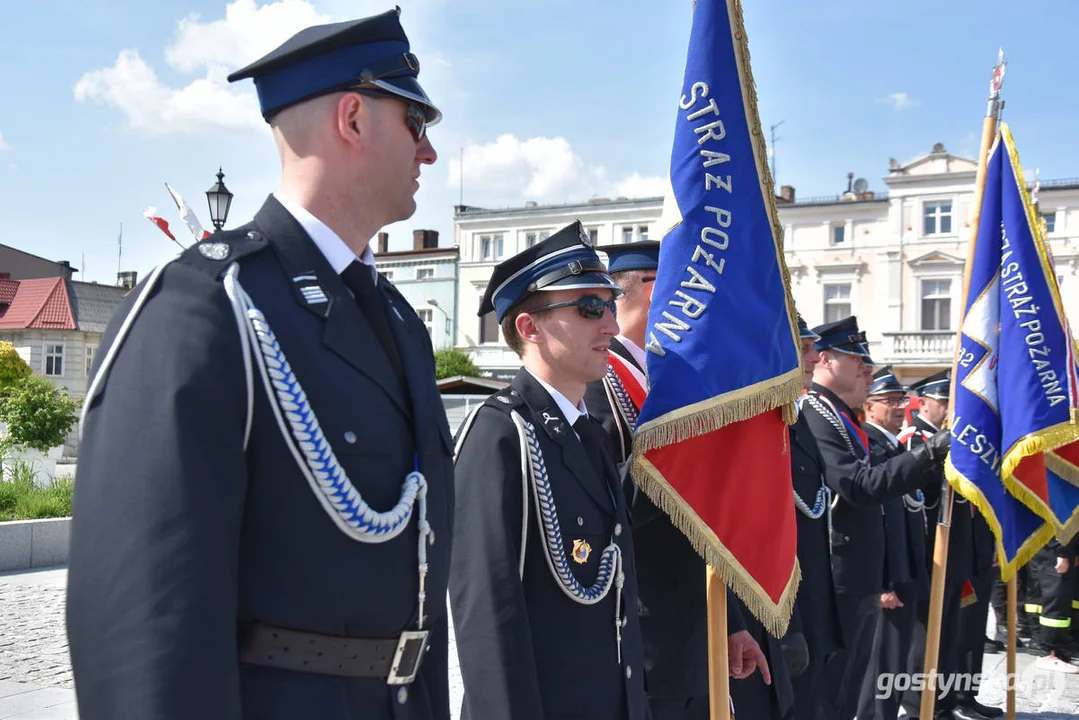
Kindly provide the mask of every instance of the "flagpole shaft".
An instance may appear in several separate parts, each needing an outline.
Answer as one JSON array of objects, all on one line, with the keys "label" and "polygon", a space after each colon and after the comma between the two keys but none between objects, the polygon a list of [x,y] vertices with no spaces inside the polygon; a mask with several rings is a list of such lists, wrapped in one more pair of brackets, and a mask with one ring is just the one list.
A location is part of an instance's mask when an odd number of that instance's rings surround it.
[{"label": "flagpole shaft", "polygon": [[1017,579],[1014,573],[1007,583],[1007,648],[1006,665],[1007,669],[1006,700],[1006,720],[1015,720],[1016,708],[1015,683],[1016,676],[1017,620]]},{"label": "flagpole shaft", "polygon": [[951,518],[953,510],[953,492],[948,482],[944,480],[940,502],[941,515],[937,524],[934,551],[934,560],[930,596],[930,602],[923,670],[926,682],[921,697],[920,720],[932,720],[935,706],[940,635],[950,533]]},{"label": "flagpole shaft", "polygon": [[730,720],[730,699],[727,632],[727,609],[726,588],[720,576],[712,566],[708,566],[706,575],[708,650],[709,656],[709,676],[710,720]]}]

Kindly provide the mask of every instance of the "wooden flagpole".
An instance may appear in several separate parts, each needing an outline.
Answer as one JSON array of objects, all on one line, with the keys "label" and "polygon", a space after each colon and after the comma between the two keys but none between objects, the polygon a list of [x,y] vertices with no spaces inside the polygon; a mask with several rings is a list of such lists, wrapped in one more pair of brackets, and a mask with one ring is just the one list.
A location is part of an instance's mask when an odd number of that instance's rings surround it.
[{"label": "wooden flagpole", "polygon": [[1006,720],[1015,720],[1016,706],[1016,697],[1015,693],[1017,632],[1016,624],[1017,612],[1017,578],[1014,574],[1007,582],[1007,648],[1006,665],[1007,671],[1006,680]]},{"label": "wooden flagpole", "polygon": [[[920,720],[932,720],[936,699],[940,633],[948,550],[954,493],[949,483],[945,479],[940,502],[940,521],[937,525],[924,665],[923,669],[927,683],[921,697]],[[981,139],[970,222],[971,232],[964,278],[962,308],[966,307],[970,276],[986,183],[988,156],[996,135],[1000,105],[1000,89],[1004,74],[1004,55],[1001,49],[993,74],[990,86],[990,94]],[[961,349],[962,322],[959,323],[955,345],[955,361]],[[953,361],[950,396],[954,402],[955,390],[956,362]]]},{"label": "wooden flagpole", "polygon": [[727,610],[726,587],[721,577],[714,567],[708,565],[706,576],[708,649],[710,720],[731,720],[727,628]]}]

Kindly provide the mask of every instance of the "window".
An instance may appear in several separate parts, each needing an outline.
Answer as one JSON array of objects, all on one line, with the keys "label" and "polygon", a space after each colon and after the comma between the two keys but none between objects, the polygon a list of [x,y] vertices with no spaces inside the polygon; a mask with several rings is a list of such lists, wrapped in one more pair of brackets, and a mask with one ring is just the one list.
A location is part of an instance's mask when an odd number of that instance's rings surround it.
[{"label": "window", "polygon": [[495,312],[489,312],[480,319],[480,344],[493,343],[499,342],[499,327]]},{"label": "window", "polygon": [[501,259],[503,252],[503,236],[500,234],[496,235],[480,235],[480,259],[486,261],[491,261]]},{"label": "window", "polygon": [[1050,212],[1042,213],[1041,217],[1044,223],[1044,227],[1046,234],[1055,233],[1055,227],[1056,211],[1052,211]]},{"label": "window", "polygon": [[90,377],[97,348],[96,346],[85,346],[85,373],[86,377]]},{"label": "window", "polygon": [[951,279],[926,279],[921,281],[921,330],[950,330],[951,308]]},{"label": "window", "polygon": [[379,273],[386,281],[392,282],[394,278],[394,270],[380,270]]},{"label": "window", "polygon": [[633,235],[634,231],[633,227],[622,227],[622,243],[631,243],[633,240]]},{"label": "window", "polygon": [[45,347],[45,359],[44,374],[47,376],[63,376],[63,352],[64,348],[62,344],[47,344]]},{"label": "window", "polygon": [[592,228],[587,230],[590,242],[594,247],[598,242],[598,229]]},{"label": "window", "polygon": [[850,295],[851,289],[851,283],[824,284],[824,302],[823,323],[835,322],[852,315]]},{"label": "window", "polygon": [[433,326],[434,318],[434,308],[420,308],[415,310],[419,318],[425,325],[431,338],[434,339],[434,324]]},{"label": "window", "polygon": [[924,203],[924,235],[948,234],[952,233],[952,201],[934,201]]},{"label": "window", "polygon": [[526,233],[526,248],[530,248],[549,237],[549,231],[531,231]]},{"label": "window", "polygon": [[845,239],[845,225],[834,225],[832,228],[832,245],[839,245],[844,243]]},{"label": "window", "polygon": [[640,241],[647,241],[648,239],[649,230],[648,226],[639,226],[637,230],[638,230],[638,236]]},{"label": "window", "polygon": [[434,268],[430,267],[417,267],[415,271],[415,279],[417,280],[434,279]]}]

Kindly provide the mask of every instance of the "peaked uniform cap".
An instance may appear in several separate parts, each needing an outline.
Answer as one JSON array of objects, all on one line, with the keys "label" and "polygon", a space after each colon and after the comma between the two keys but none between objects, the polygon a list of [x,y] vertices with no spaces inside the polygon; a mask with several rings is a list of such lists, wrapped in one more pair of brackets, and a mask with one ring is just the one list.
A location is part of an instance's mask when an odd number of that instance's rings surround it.
[{"label": "peaked uniform cap", "polygon": [[945,369],[911,385],[911,390],[915,392],[919,397],[927,397],[942,400],[946,400],[950,399],[950,388],[951,382],[950,369]]},{"label": "peaked uniform cap", "polygon": [[533,293],[546,291],[589,288],[613,290],[616,298],[623,294],[622,288],[613,280],[591,244],[587,233],[578,220],[544,240],[501,263],[495,267],[480,306],[478,316],[494,311],[499,323],[511,309]]},{"label": "peaked uniform cap", "polygon": [[889,393],[901,393],[906,394],[910,389],[900,383],[894,373],[891,366],[884,366],[873,373],[873,382],[870,388],[869,396],[879,395]]},{"label": "peaked uniform cap", "polygon": [[411,52],[408,39],[399,21],[399,8],[368,18],[309,27],[299,32],[270,53],[228,76],[229,83],[248,78],[254,79],[263,117],[268,121],[274,114],[290,106],[318,96],[342,90],[362,84],[381,94],[415,102],[424,112],[429,126],[441,120],[441,113],[418,83],[419,61]]},{"label": "peaked uniform cap", "polygon": [[820,339],[820,336],[809,327],[803,317],[799,313],[798,317],[799,339],[810,339],[815,342]]},{"label": "peaked uniform cap", "polygon": [[849,316],[840,320],[815,327],[812,331],[821,337],[815,341],[815,347],[818,351],[833,350],[860,357],[868,364],[873,365],[868,348],[865,333],[859,330],[856,316]]},{"label": "peaked uniform cap", "polygon": [[608,272],[612,274],[619,272],[638,270],[658,270],[660,241],[639,241],[630,243],[597,246],[595,249],[606,254],[608,259],[607,264]]}]

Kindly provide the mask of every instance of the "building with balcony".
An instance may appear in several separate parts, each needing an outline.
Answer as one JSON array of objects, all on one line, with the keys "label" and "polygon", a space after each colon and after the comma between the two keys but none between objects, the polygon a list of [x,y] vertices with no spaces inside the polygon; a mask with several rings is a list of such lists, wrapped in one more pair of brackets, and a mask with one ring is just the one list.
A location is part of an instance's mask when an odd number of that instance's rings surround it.
[{"label": "building with balcony", "polygon": [[438,246],[439,232],[431,230],[414,230],[413,235],[413,250],[388,252],[388,233],[380,232],[377,240],[376,267],[385,278],[391,281],[409,302],[427,328],[435,350],[454,346],[456,332],[458,267],[458,249]]},{"label": "building with balcony", "polygon": [[[874,360],[895,366],[899,379],[909,383],[951,365],[962,296],[962,279],[970,235],[976,161],[952,155],[939,143],[930,153],[902,166],[892,159],[882,180],[886,190],[870,191],[868,182],[848,174],[846,191],[825,197],[796,198],[794,188],[784,185],[776,199],[793,296],[799,311],[812,326],[854,314],[866,331]],[[482,321],[474,315],[494,265],[576,219],[580,219],[598,244],[633,241],[657,232],[663,198],[634,199],[600,200],[567,206],[530,206],[500,210],[458,207],[455,216],[455,242],[461,250],[457,346],[472,353],[477,365],[491,377],[504,380],[520,366],[515,355],[504,344],[492,315]],[[1079,322],[1079,178],[1039,183],[1037,197],[1067,314]]]}]

